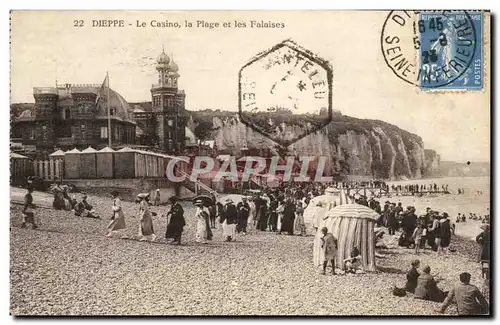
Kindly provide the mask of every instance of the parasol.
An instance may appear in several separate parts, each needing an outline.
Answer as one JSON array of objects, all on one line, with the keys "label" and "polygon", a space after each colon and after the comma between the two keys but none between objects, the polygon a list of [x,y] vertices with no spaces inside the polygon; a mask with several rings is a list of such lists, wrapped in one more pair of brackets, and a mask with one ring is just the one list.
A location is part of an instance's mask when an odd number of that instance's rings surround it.
[{"label": "parasol", "polygon": [[198,200],[202,200],[205,206],[209,207],[215,204],[214,198],[210,196],[206,195],[199,195],[195,197],[194,197],[192,201],[193,203]]}]

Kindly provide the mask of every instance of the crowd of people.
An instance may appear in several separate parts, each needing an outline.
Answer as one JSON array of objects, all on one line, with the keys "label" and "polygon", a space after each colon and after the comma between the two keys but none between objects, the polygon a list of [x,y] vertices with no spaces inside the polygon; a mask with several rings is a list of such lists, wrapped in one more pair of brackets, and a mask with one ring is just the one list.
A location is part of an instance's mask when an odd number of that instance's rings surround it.
[{"label": "crowd of people", "polygon": [[[285,187],[267,188],[242,198],[236,205],[231,198],[221,199],[211,196],[200,196],[194,200],[196,229],[195,239],[198,244],[207,244],[214,236],[212,229],[217,228],[217,222],[221,225],[223,240],[227,242],[235,241],[237,234],[246,235],[250,229],[260,231],[267,231],[290,235],[307,235],[303,215],[305,209],[314,197],[323,194],[328,186],[344,186],[348,188],[351,184],[292,183]],[[414,206],[403,207],[401,202],[385,201],[383,205],[373,197],[369,199],[362,195],[354,201],[372,209],[380,215],[377,224],[386,228],[391,236],[401,231],[398,242],[400,246],[414,249],[416,254],[428,246],[439,255],[449,247],[455,228],[446,212],[438,212],[428,207],[424,214],[418,215]],[[456,301],[459,314],[466,315],[481,313],[487,309],[487,302],[477,288],[470,284],[470,273],[460,274],[460,283],[447,293],[438,288],[438,281],[430,274],[431,268],[425,265],[419,273],[420,261],[415,259],[406,275],[407,281],[404,289],[395,288],[396,296],[398,290],[414,294],[414,298],[434,301],[442,303],[439,312],[444,312],[452,300]],[[353,247],[349,258],[337,262],[338,239],[325,228],[321,228],[321,246],[324,252],[324,260],[322,274],[326,274],[328,263],[332,268],[332,273],[335,274],[335,266],[341,262],[346,273],[354,273],[361,268],[361,258],[359,248]],[[72,199],[59,181],[52,188],[54,209],[72,209],[77,217],[99,218],[85,194],[79,202],[74,196]],[[174,196],[168,199],[169,209],[163,216],[167,218],[167,225],[165,237],[172,245],[181,245],[186,222],[184,209],[178,198]],[[139,231],[140,240],[156,240],[152,216],[156,215],[149,208],[160,204],[160,192],[156,190],[150,203],[150,193],[141,193],[137,195],[139,215]],[[483,232],[477,236],[476,241],[481,247],[480,260],[490,262],[490,246],[491,242],[489,216],[479,217],[471,212],[468,218],[460,213],[455,222],[467,222],[467,220],[481,220]],[[111,220],[107,227],[107,236],[111,236],[126,228],[125,216],[118,191],[113,191],[112,213]],[[36,229],[33,207],[33,187],[28,186],[24,204],[22,228],[31,223]],[[408,190],[417,190],[418,186],[408,185]],[[377,183],[377,186],[389,186],[384,183]],[[443,189],[447,191],[447,184]]]}]

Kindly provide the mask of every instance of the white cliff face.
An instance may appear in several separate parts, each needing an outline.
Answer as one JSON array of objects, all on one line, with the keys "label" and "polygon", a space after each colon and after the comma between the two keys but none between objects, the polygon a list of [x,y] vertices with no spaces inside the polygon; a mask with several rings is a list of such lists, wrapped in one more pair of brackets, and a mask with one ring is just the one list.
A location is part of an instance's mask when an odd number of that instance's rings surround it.
[{"label": "white cliff face", "polygon": [[[334,174],[345,174],[372,177],[378,179],[421,178],[425,176],[427,168],[431,167],[435,168],[436,162],[429,162],[423,147],[423,143],[419,137],[392,126],[388,129],[387,125],[376,121],[355,120],[362,121],[362,125],[351,126],[347,122],[339,132],[338,123],[332,123],[321,129],[308,135],[289,146],[287,155],[313,156],[318,157],[327,156],[327,170]],[[241,154],[241,148],[258,149],[270,149],[278,147],[276,143],[239,121],[237,114],[229,116],[219,117],[212,117],[212,127],[211,135],[218,150],[223,150],[235,155]],[[283,123],[276,126],[284,137],[291,137],[300,132],[302,126]]]}]

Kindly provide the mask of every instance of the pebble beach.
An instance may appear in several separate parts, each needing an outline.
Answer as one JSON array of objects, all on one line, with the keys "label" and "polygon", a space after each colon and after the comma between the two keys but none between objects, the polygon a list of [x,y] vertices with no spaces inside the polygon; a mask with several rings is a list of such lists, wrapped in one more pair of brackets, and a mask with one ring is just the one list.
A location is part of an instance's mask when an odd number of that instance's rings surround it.
[{"label": "pebble beach", "polygon": [[[238,235],[235,242],[223,242],[222,229],[213,229],[214,239],[206,245],[195,243],[194,210],[190,202],[184,202],[186,224],[182,246],[167,245],[164,238],[167,220],[160,215],[167,212],[168,207],[151,207],[157,214],[153,219],[157,238],[155,242],[142,242],[135,239],[139,225],[137,205],[131,202],[123,202],[127,226],[122,238],[109,238],[104,236],[110,217],[111,198],[89,196],[89,200],[103,219],[76,218],[70,211],[56,211],[51,208],[51,194],[34,192],[35,203],[41,206],[35,214],[40,229],[21,229],[21,206],[15,203],[25,194],[23,189],[11,188],[10,241],[10,286],[11,290],[10,311],[12,315],[271,315],[440,315],[435,311],[441,304],[432,302],[415,300],[412,296],[398,297],[392,295],[392,288],[405,286],[405,272],[409,269],[411,260],[419,258],[422,265],[430,265],[434,276],[440,279],[439,287],[446,291],[457,283],[459,274],[466,271],[472,274],[472,283],[481,288],[483,284],[479,265],[476,261],[479,247],[467,237],[453,236],[452,245],[457,251],[440,256],[428,249],[416,256],[413,250],[397,247],[397,237],[385,235],[379,244],[385,247],[376,249],[378,272],[352,275],[323,276],[312,262],[313,236],[290,236],[252,230],[245,236]],[[446,311],[449,316],[457,313],[453,306]]]}]

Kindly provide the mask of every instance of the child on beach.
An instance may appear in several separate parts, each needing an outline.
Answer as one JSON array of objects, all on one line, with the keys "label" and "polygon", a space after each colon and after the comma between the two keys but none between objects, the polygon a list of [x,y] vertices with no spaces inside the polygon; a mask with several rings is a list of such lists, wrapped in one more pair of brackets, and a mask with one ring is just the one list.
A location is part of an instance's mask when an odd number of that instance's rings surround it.
[{"label": "child on beach", "polygon": [[329,261],[331,262],[332,268],[332,275],[335,275],[335,257],[337,253],[338,244],[336,239],[333,234],[329,233],[327,228],[323,227],[321,230],[323,236],[321,238],[321,246],[324,251],[324,258],[322,275],[326,275],[326,268]]},{"label": "child on beach", "polygon": [[346,274],[351,273],[356,274],[356,271],[361,269],[361,257],[359,249],[356,247],[354,247],[351,252],[351,258],[346,259],[343,261],[345,266],[345,272]]},{"label": "child on beach", "polygon": [[424,230],[422,224],[419,224],[415,229],[412,236],[414,240],[415,246],[415,254],[419,255],[419,250],[422,239],[423,234]]}]

